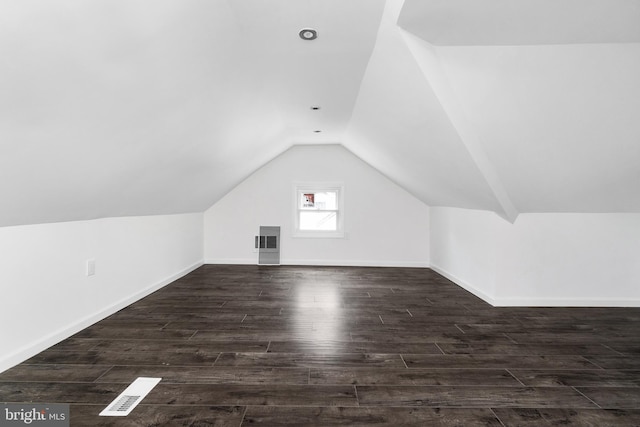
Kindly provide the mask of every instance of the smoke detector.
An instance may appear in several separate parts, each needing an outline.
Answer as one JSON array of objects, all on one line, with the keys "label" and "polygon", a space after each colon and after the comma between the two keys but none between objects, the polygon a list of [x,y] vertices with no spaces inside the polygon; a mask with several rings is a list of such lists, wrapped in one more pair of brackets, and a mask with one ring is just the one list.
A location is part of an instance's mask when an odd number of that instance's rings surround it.
[{"label": "smoke detector", "polygon": [[299,35],[301,39],[309,41],[311,40],[315,40],[317,37],[317,31],[313,29],[307,28],[300,30]]}]

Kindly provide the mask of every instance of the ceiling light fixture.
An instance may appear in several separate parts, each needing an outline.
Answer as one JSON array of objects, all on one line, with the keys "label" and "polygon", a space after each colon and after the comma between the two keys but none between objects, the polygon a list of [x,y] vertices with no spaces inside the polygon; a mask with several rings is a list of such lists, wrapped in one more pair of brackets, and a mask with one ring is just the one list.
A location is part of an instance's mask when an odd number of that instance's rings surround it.
[{"label": "ceiling light fixture", "polygon": [[314,133],[321,133],[321,130],[314,130]]},{"label": "ceiling light fixture", "polygon": [[310,109],[316,111],[321,109],[321,107],[317,106],[311,106]]},{"label": "ceiling light fixture", "polygon": [[307,28],[300,30],[299,35],[301,39],[309,41],[311,40],[315,40],[317,37],[317,31],[313,29]]}]

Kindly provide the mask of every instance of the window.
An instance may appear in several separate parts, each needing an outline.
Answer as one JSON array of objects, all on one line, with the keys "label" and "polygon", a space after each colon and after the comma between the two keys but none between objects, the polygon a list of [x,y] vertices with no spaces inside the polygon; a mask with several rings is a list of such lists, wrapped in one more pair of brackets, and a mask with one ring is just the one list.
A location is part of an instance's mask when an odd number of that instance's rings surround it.
[{"label": "window", "polygon": [[295,196],[295,236],[300,237],[344,237],[343,224],[343,189],[342,185],[326,185],[318,184],[316,185],[296,185],[294,194]]}]

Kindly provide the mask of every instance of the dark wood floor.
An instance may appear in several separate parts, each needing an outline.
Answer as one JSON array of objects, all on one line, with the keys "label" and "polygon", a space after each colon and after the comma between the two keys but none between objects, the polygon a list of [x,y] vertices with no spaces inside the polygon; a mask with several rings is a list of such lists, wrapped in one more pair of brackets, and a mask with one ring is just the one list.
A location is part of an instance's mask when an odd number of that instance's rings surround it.
[{"label": "dark wood floor", "polygon": [[[71,426],[157,426],[161,425],[224,426],[489,426],[640,426],[640,308],[494,308],[428,269],[224,266],[206,266],[0,375],[0,402],[71,403]],[[138,376],[163,377],[162,381],[130,415],[124,419],[97,417],[98,413]]]}]

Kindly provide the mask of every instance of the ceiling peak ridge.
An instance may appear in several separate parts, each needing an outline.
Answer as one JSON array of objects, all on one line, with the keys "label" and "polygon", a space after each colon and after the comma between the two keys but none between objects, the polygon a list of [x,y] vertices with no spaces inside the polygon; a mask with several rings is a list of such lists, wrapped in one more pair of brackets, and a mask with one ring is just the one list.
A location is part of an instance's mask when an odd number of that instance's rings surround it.
[{"label": "ceiling peak ridge", "polygon": [[428,84],[429,84],[473,161],[491,190],[493,195],[503,211],[496,213],[511,223],[515,222],[519,214],[482,145],[481,139],[472,123],[468,120],[454,94],[436,51],[429,43],[398,26],[397,29]]}]

